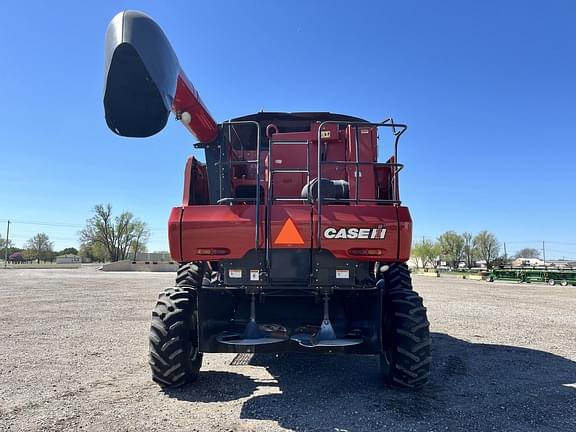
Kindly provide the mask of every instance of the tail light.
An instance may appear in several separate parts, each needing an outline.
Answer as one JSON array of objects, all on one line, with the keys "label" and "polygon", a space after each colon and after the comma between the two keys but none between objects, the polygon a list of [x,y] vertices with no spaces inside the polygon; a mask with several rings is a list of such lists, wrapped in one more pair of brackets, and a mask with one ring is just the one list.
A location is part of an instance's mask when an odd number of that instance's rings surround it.
[{"label": "tail light", "polygon": [[348,250],[348,254],[354,256],[380,256],[384,254],[384,250],[382,249],[377,249],[357,248],[353,248]]},{"label": "tail light", "polygon": [[197,249],[197,255],[228,255],[231,251],[227,248],[201,248]]}]

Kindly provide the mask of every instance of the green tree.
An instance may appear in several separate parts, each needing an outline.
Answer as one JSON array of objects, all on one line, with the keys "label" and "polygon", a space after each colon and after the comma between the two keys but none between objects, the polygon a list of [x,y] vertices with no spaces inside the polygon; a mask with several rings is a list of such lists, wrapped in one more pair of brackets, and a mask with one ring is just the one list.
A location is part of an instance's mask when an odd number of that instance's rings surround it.
[{"label": "green tree", "polygon": [[425,265],[422,249],[422,245],[419,243],[417,243],[413,245],[411,252],[411,258],[414,259],[415,265],[416,263],[416,268],[419,269],[420,267],[424,267]]},{"label": "green tree", "polygon": [[29,251],[29,255],[33,257],[37,260],[39,264],[41,259],[45,260],[49,260],[52,253],[53,244],[45,233],[38,233],[26,242],[26,247]]},{"label": "green tree", "polygon": [[112,261],[126,260],[131,249],[137,249],[145,247],[149,234],[146,223],[134,217],[132,213],[126,211],[115,217],[112,214],[112,206],[109,204],[99,204],[94,207],[94,215],[86,221],[86,226],[80,233],[80,240],[81,244],[87,247],[94,248],[97,244],[104,249],[108,258]]},{"label": "green tree", "polygon": [[508,259],[504,256],[498,256],[500,257],[496,257],[491,263],[491,266],[494,267],[503,267],[509,265],[509,259]]},{"label": "green tree", "polygon": [[14,244],[12,240],[8,240],[7,245],[6,242],[6,238],[5,240],[1,234],[0,235],[0,252],[4,253],[6,247],[8,247],[9,251],[12,248],[14,248]]},{"label": "green tree", "polygon": [[412,250],[412,255],[415,259],[418,268],[420,263],[425,269],[428,264],[432,265],[435,269],[437,266],[437,261],[440,254],[440,247],[438,243],[428,240],[424,240],[421,242],[415,244]]},{"label": "green tree", "polygon": [[136,221],[134,228],[134,239],[133,239],[130,247],[130,251],[132,255],[132,260],[135,261],[138,253],[142,253],[146,252],[146,244],[148,241],[150,236],[150,232],[144,222]]},{"label": "green tree", "polygon": [[444,233],[438,238],[438,242],[440,246],[442,256],[453,268],[457,268],[459,263],[462,258],[464,250],[464,245],[465,241],[463,237],[451,230]]},{"label": "green tree", "polygon": [[473,240],[474,246],[477,251],[479,257],[485,261],[488,268],[491,268],[493,262],[499,255],[500,248],[500,244],[497,239],[495,235],[485,230],[479,233]]},{"label": "green tree", "polygon": [[69,247],[62,250],[57,253],[59,255],[78,255],[79,251],[75,248],[73,247]]},{"label": "green tree", "polygon": [[540,258],[540,251],[534,248],[524,248],[520,250],[515,254],[515,258]]},{"label": "green tree", "polygon": [[[23,252],[24,250],[25,249],[14,247],[9,247],[8,250],[8,256],[10,256],[12,254],[19,252]],[[2,254],[6,253],[5,252],[3,249]]]},{"label": "green tree", "polygon": [[466,232],[462,234],[463,241],[464,239],[463,255],[467,268],[469,269],[474,266],[475,261],[476,257],[476,251],[474,247],[472,234]]},{"label": "green tree", "polygon": [[91,244],[81,244],[79,252],[79,256],[91,262],[106,262],[109,258],[106,251],[102,245],[98,243],[93,243]]},{"label": "green tree", "polygon": [[52,264],[55,260],[56,256],[57,255],[55,251],[51,250],[44,253],[43,258],[44,261],[50,261]]},{"label": "green tree", "polygon": [[33,250],[29,249],[25,248],[27,249],[24,249],[22,253],[23,253],[24,260],[27,262],[33,262],[36,258],[36,256]]}]

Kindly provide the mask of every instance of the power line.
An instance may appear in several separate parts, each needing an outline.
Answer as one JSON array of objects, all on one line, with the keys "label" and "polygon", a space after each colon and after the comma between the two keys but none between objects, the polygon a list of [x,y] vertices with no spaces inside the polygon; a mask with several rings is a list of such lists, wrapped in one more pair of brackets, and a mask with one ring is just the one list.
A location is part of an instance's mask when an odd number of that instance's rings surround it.
[{"label": "power line", "polygon": [[541,239],[539,240],[514,240],[512,241],[506,240],[507,245],[508,244],[529,244],[536,243],[540,244],[542,240]]},{"label": "power line", "polygon": [[546,240],[547,243],[551,243],[555,244],[566,245],[576,246],[576,242],[566,242],[552,241]]},{"label": "power line", "polygon": [[[36,225],[43,226],[60,227],[77,228],[81,228],[85,227],[85,225],[62,222],[31,221],[27,220],[10,219],[10,223],[13,224]],[[155,227],[153,228],[149,227],[148,229],[151,231],[167,231],[167,227],[165,228],[159,228]],[[0,222],[7,223],[9,219],[0,219]]]},{"label": "power line", "polygon": [[[75,224],[67,223],[49,222],[37,221],[32,221],[12,219],[10,221],[11,224],[38,225],[45,226],[62,227],[80,228],[84,226],[84,225]],[[1,221],[3,222],[7,222],[7,220],[0,220]]]}]

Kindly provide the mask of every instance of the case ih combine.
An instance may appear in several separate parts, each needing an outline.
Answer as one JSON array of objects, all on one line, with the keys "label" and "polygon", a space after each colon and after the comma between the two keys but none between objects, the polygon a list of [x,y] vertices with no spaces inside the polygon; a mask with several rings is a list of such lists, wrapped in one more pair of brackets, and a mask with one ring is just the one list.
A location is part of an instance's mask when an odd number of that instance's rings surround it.
[{"label": "case ih combine", "polygon": [[[106,33],[105,84],[104,102],[106,121],[110,129],[120,136],[148,137],[162,130],[172,112],[199,141],[195,146],[205,151],[205,164],[190,156],[185,166],[183,204],[172,209],[169,220],[169,240],[171,256],[180,263],[175,285],[161,293],[152,314],[150,338],[150,363],[154,381],[163,386],[179,386],[197,379],[203,353],[303,351],[336,352],[379,355],[384,383],[413,389],[426,383],[431,362],[429,325],[421,298],[411,289],[411,278],[405,262],[409,259],[412,223],[408,209],[400,203],[398,174],[402,167],[397,161],[398,140],[407,127],[389,119],[375,123],[351,116],[323,112],[289,113],[260,112],[216,124],[182,69],[164,33],[152,19],[137,11],[120,12],[111,22]],[[378,162],[379,135],[389,137],[390,157],[383,163]]]}]

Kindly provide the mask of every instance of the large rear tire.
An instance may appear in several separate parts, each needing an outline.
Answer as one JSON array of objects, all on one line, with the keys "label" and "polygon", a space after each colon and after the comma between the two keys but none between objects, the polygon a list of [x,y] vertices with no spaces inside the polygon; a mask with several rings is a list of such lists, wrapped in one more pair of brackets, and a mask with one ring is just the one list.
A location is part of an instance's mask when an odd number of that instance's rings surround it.
[{"label": "large rear tire", "polygon": [[183,265],[178,272],[177,287],[167,289],[160,294],[156,306],[153,311],[149,339],[150,344],[149,361],[152,371],[152,379],[162,387],[178,387],[194,381],[198,378],[199,372],[202,362],[202,354],[198,349],[198,320],[196,290],[201,284],[203,266],[190,263]]},{"label": "large rear tire", "polygon": [[404,289],[410,291],[412,290],[412,287],[410,271],[405,263],[396,263],[390,265],[387,271],[380,276],[380,277],[384,278],[386,282],[387,290],[396,289]]},{"label": "large rear tire", "polygon": [[177,271],[176,280],[176,286],[181,287],[197,287],[201,286],[206,267],[205,263],[201,262],[192,262],[188,263],[181,263]]},{"label": "large rear tire", "polygon": [[412,389],[421,387],[426,383],[430,374],[431,360],[431,340],[429,330],[429,324],[422,298],[413,291],[409,272],[405,264],[395,264],[384,274],[385,284],[382,308],[382,328],[383,350],[380,356],[380,369],[385,384],[395,387]]}]

